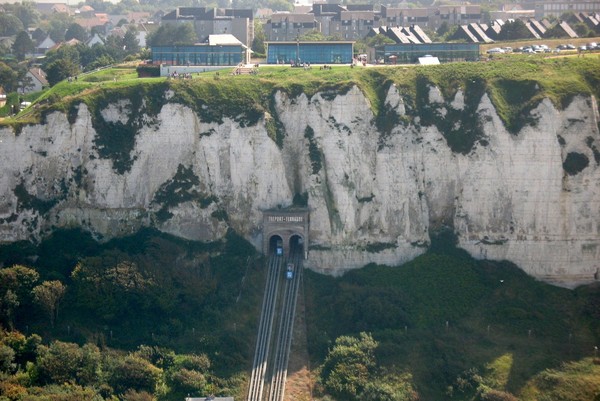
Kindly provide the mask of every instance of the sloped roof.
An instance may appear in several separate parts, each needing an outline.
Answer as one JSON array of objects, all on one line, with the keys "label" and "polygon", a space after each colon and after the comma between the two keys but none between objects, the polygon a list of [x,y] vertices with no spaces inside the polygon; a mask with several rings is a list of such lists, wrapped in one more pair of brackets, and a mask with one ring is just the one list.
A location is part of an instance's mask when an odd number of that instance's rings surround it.
[{"label": "sloped roof", "polygon": [[423,43],[432,43],[431,39],[427,36],[427,34],[417,25],[411,25],[410,29],[413,34]]},{"label": "sloped roof", "polygon": [[38,81],[44,86],[48,85],[48,82],[46,78],[46,74],[41,68],[37,67],[28,70],[28,72],[32,77]]},{"label": "sloped roof", "polygon": [[477,37],[470,31],[468,26],[466,25],[460,25],[456,34],[464,37],[470,42],[473,43],[479,43],[479,41]]},{"label": "sloped roof", "polygon": [[577,38],[578,36],[576,32],[572,29],[566,21],[562,21],[558,24],[568,36],[572,38]]},{"label": "sloped roof", "polygon": [[408,38],[411,43],[415,44],[419,44],[422,42],[417,38],[419,37],[415,36],[413,32],[409,29],[405,27],[402,27],[401,30],[404,35]]},{"label": "sloped roof", "polygon": [[406,44],[411,43],[411,40],[402,32],[401,28],[397,27],[388,27],[387,32],[387,36],[389,37],[397,43],[401,43]]},{"label": "sloped roof", "polygon": [[529,22],[530,22],[532,27],[536,30],[539,35],[542,36],[544,35],[547,29],[546,28],[543,24],[538,21],[534,19],[530,19]]},{"label": "sloped roof", "polygon": [[237,39],[234,35],[230,34],[212,34],[214,35],[209,35],[208,40],[210,46],[227,45],[238,45],[243,46],[243,43]]},{"label": "sloped roof", "polygon": [[526,27],[531,34],[531,35],[537,39],[541,39],[541,36],[537,33],[536,29],[532,26],[531,22],[527,21],[525,24]]},{"label": "sloped roof", "polygon": [[479,41],[486,43],[491,43],[494,41],[493,40],[489,38],[477,23],[471,23],[468,25],[468,29],[476,36]]},{"label": "sloped roof", "polygon": [[40,42],[36,47],[39,49],[49,49],[56,45],[56,42],[51,39],[50,36],[48,36]]}]

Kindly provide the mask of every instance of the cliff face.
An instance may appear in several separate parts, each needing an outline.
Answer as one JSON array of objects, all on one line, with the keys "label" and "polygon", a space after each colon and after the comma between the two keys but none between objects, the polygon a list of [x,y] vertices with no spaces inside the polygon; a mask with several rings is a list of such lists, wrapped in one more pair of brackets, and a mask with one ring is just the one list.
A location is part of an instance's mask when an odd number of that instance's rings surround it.
[{"label": "cliff face", "polygon": [[[459,92],[451,99],[444,99],[436,87],[427,87],[428,96],[417,118],[406,118],[411,111],[394,85],[388,86],[383,115],[375,118],[368,100],[356,86],[343,94],[321,93],[292,97],[280,91],[275,94],[271,111],[251,125],[225,116],[219,122],[206,119],[187,106],[168,102],[173,93],[164,91],[164,104],[152,115],[132,100],[122,99],[105,105],[97,118],[82,102],[71,116],[58,112],[50,113],[43,124],[26,126],[18,134],[9,128],[0,129],[0,242],[38,238],[56,227],[82,226],[103,239],[124,235],[148,225],[185,238],[208,241],[221,238],[230,226],[261,249],[262,210],[290,206],[295,195],[307,196],[310,213],[310,246],[306,265],[313,269],[334,274],[372,262],[394,265],[410,260],[426,250],[431,232],[444,226],[453,227],[461,246],[477,258],[508,259],[535,277],[566,286],[593,281],[600,266],[600,147],[597,110],[593,97],[576,97],[561,111],[545,99],[528,113],[528,122],[515,132],[508,132],[487,95]],[[279,144],[268,134],[275,118],[282,136]],[[123,127],[135,124],[137,131],[122,143]]]}]

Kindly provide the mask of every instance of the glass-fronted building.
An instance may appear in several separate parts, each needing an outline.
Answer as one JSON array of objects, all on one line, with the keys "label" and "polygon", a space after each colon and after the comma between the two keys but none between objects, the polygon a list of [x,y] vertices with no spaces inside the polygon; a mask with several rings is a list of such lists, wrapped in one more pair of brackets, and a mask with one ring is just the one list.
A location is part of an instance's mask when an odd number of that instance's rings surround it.
[{"label": "glass-fronted building", "polygon": [[419,58],[428,55],[438,58],[442,63],[446,62],[461,61],[475,61],[479,60],[480,50],[478,43],[425,43],[423,44],[391,44],[376,47],[375,55],[377,60],[382,60],[387,64],[412,64],[417,63]]},{"label": "glass-fronted building", "polygon": [[180,46],[154,46],[151,48],[152,54],[152,63],[157,64],[185,66],[233,66],[245,61],[245,54],[246,50],[243,45],[222,45],[212,46],[208,44],[196,44],[198,45]]},{"label": "glass-fronted building", "polygon": [[353,57],[353,41],[322,41],[316,42],[298,41],[283,41],[279,42],[266,42],[267,46],[267,64],[287,64],[297,62],[301,63],[322,64],[351,64]]}]

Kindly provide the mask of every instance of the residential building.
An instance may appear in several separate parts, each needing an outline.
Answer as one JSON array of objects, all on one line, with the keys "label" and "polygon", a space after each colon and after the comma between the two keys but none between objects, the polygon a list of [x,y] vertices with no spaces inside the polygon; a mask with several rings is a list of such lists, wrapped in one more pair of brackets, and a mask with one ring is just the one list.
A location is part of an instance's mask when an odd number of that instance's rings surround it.
[{"label": "residential building", "polygon": [[277,13],[272,15],[270,19],[264,24],[264,30],[266,38],[270,41],[289,41],[296,40],[298,37],[315,30],[320,31],[320,26],[318,22],[312,14],[303,14]]},{"label": "residential building", "polygon": [[596,0],[556,0],[552,1],[548,0],[544,1],[534,0],[525,0],[521,2],[524,9],[530,9],[534,10],[535,19],[541,20],[543,18],[551,16],[559,17],[563,14],[572,12],[577,13],[596,13],[600,12],[600,1]]},{"label": "residential building", "polygon": [[218,34],[229,34],[233,35],[241,42],[247,46],[250,46],[254,38],[254,18],[252,9],[231,9],[198,7],[178,7],[177,9],[164,15],[161,20],[161,23],[192,23],[200,42],[204,42],[208,39],[209,35]]},{"label": "residential building", "polygon": [[37,44],[33,54],[36,56],[41,56],[45,54],[48,51],[56,46],[56,42],[53,41],[50,37],[51,36],[48,36],[38,44]]},{"label": "residential building", "polygon": [[21,88],[23,94],[29,93],[36,92],[40,91],[49,85],[46,77],[46,73],[42,69],[38,67],[34,67],[27,70],[25,82],[27,83]]},{"label": "residential building", "polygon": [[58,13],[63,13],[68,15],[72,15],[73,13],[67,4],[68,3],[43,3],[38,2],[34,3],[37,10],[43,15],[47,16]]},{"label": "residential building", "polygon": [[91,38],[86,41],[86,46],[91,47],[92,47],[96,44],[103,45],[106,43],[104,41],[97,32]]},{"label": "residential building", "polygon": [[358,40],[364,38],[369,32],[378,22],[375,18],[375,11],[341,11],[338,16],[332,19],[329,24],[329,35],[338,37],[345,40]]}]

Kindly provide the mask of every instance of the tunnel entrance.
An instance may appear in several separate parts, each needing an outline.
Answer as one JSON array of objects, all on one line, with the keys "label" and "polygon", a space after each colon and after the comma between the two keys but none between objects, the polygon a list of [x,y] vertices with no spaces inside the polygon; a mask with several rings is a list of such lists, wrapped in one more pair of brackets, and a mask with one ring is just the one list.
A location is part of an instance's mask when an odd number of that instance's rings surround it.
[{"label": "tunnel entrance", "polygon": [[269,245],[268,254],[271,255],[275,254],[278,255],[283,255],[283,239],[278,235],[273,235],[269,240]]},{"label": "tunnel entrance", "polygon": [[278,209],[263,212],[263,253],[267,255],[277,254],[279,241],[282,247],[281,251],[283,256],[289,256],[291,251],[295,252],[298,251],[302,252],[305,258],[307,257],[308,245],[309,221],[309,213],[307,209]]},{"label": "tunnel entrance", "polygon": [[302,237],[302,236],[295,234],[290,237],[289,242],[289,248],[291,253],[295,253],[297,252],[304,253],[304,241]]}]

